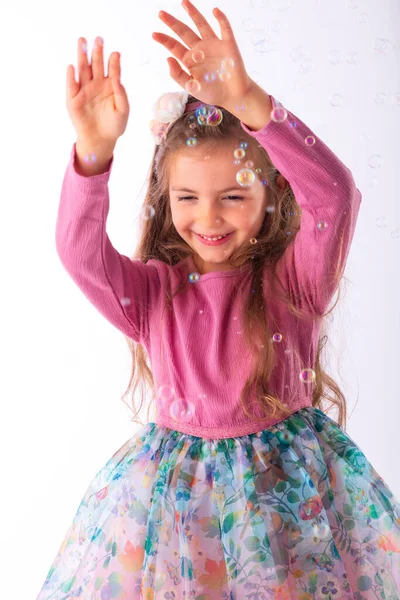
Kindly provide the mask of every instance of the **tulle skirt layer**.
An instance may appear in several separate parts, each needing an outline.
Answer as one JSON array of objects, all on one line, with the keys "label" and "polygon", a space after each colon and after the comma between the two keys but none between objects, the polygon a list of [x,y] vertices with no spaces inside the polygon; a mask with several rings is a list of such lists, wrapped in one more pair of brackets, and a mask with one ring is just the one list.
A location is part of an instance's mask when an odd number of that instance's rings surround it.
[{"label": "tulle skirt layer", "polygon": [[152,423],[146,424],[116,452],[90,483],[36,600],[294,600],[398,600],[400,596],[400,504],[361,450],[336,422],[318,409],[307,406],[275,425],[260,432],[235,438],[210,440],[186,434]]}]

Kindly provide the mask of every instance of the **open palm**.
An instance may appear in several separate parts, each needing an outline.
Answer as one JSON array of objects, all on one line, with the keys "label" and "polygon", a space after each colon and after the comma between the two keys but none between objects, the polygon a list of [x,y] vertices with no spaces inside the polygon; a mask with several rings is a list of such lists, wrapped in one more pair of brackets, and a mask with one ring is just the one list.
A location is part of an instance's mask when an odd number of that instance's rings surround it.
[{"label": "open palm", "polygon": [[179,35],[186,46],[166,34],[155,32],[152,37],[166,48],[185,66],[189,73],[184,70],[176,59],[169,56],[170,76],[183,88],[204,103],[214,105],[225,106],[236,100],[242,100],[249,90],[253,82],[246,72],[243,60],[227,17],[217,8],[213,11],[220,24],[222,39],[218,38],[208,22],[189,0],[183,0],[182,5],[195,23],[202,37],[198,36],[192,29],[165,11],[160,11],[159,15],[160,19]]},{"label": "open palm", "polygon": [[108,66],[108,76],[104,76],[104,67],[103,48],[101,44],[94,44],[91,65],[87,57],[85,40],[81,37],[78,42],[78,70],[79,82],[75,82],[74,67],[69,64],[67,72],[67,107],[70,117],[79,137],[96,142],[108,141],[115,142],[125,131],[129,115],[129,104],[126,92],[120,81],[121,70],[120,65],[120,55],[117,51],[110,55]]}]

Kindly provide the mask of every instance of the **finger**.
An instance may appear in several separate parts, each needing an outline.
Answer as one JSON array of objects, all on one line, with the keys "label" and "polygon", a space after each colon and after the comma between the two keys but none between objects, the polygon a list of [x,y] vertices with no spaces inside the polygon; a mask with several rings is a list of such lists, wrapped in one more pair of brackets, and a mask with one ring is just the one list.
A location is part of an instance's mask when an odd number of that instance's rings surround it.
[{"label": "finger", "polygon": [[182,0],[182,5],[196,25],[203,39],[211,38],[215,38],[216,35],[209,23],[196,7],[188,0]]},{"label": "finger", "polygon": [[158,14],[159,18],[171,29],[190,47],[200,40],[199,36],[189,27],[181,21],[180,21],[165,11],[161,10]]},{"label": "finger", "polygon": [[101,37],[96,37],[92,52],[92,61],[91,65],[92,67],[93,79],[100,79],[104,78],[104,69],[103,46],[103,41]]},{"label": "finger", "polygon": [[192,77],[182,69],[178,62],[174,58],[170,57],[167,60],[169,66],[170,72],[170,76],[184,89],[186,89],[186,84]]},{"label": "finger", "polygon": [[80,85],[83,85],[89,82],[92,78],[92,71],[88,61],[88,52],[87,41],[83,38],[79,38],[78,43],[78,80]]},{"label": "finger", "polygon": [[111,78],[115,78],[119,80],[121,76],[121,72],[120,53],[116,52],[114,52],[110,55],[108,65],[108,77]]},{"label": "finger", "polygon": [[217,19],[219,23],[221,32],[221,36],[223,40],[235,40],[234,34],[232,28],[228,19],[224,13],[218,8],[214,8],[212,12]]},{"label": "finger", "polygon": [[176,58],[182,62],[184,62],[185,57],[188,55],[189,50],[174,38],[162,33],[154,32],[152,35],[153,39],[158,42],[171,52]]},{"label": "finger", "polygon": [[66,78],[66,95],[67,105],[76,95],[79,91],[80,88],[79,83],[76,82],[75,77],[75,70],[73,65],[68,65],[67,69]]},{"label": "finger", "polygon": [[114,95],[114,99],[116,111],[122,115],[128,114],[129,110],[129,101],[125,90],[121,83],[119,78],[113,77],[111,79]]}]

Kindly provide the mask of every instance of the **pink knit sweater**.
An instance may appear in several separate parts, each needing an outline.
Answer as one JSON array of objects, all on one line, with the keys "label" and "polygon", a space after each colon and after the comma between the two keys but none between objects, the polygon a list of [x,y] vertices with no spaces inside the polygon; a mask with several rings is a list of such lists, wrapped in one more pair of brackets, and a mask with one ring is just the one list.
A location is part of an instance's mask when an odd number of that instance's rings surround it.
[{"label": "pink knit sweater", "polygon": [[[162,311],[167,289],[172,291],[197,268],[190,258],[180,261],[174,268],[156,259],[145,262],[119,254],[107,235],[106,224],[109,207],[108,183],[113,163],[113,157],[108,172],[89,177],[80,176],[74,168],[75,148],[74,143],[63,182],[56,228],[56,248],[63,266],[88,299],[106,319],[126,336],[144,345],[149,356],[157,394],[157,424],[203,438],[228,438],[258,432],[280,421],[275,417],[262,418],[256,406],[252,407],[252,417],[246,416],[240,403],[240,395],[244,384],[252,369],[252,360],[244,345],[241,317],[244,299],[251,291],[250,265],[230,271],[206,273],[173,300],[173,311]],[[319,138],[298,118],[288,111],[288,119],[281,123],[271,121],[259,131],[251,131],[242,122],[242,127],[264,147],[276,168],[289,181],[302,212],[300,229],[279,263],[278,276],[297,304],[310,313],[320,315],[327,309],[337,288],[331,277],[340,258],[340,275],[344,272],[362,198],[351,172]],[[321,321],[302,321],[293,316],[279,299],[273,296],[265,273],[264,288],[266,316],[273,333],[280,333],[283,339],[276,343],[277,361],[269,387],[293,412],[312,405],[312,384],[304,382],[299,373],[314,366]],[[314,146],[304,143],[308,135],[315,138]],[[344,232],[343,245],[339,248],[340,238]],[[255,395],[247,399],[247,405],[255,399]]]}]

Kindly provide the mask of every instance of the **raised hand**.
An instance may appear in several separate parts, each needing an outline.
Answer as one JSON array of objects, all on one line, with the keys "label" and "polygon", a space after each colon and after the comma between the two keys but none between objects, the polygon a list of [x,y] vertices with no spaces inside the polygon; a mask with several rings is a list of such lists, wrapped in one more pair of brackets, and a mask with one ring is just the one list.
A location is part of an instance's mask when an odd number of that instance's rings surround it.
[{"label": "raised hand", "polygon": [[78,82],[75,81],[74,65],[68,65],[67,72],[67,96],[66,103],[69,115],[79,138],[87,141],[96,146],[105,142],[114,144],[125,131],[128,120],[130,108],[126,92],[120,81],[121,72],[120,61],[120,53],[114,52],[110,55],[108,63],[108,75],[104,76],[103,44],[96,41],[93,49],[91,65],[89,64],[84,37],[78,39]]},{"label": "raised hand", "polygon": [[[228,107],[238,101],[242,101],[252,88],[254,83],[247,73],[229,21],[223,12],[217,8],[212,11],[220,25],[222,40],[217,36],[205,18],[194,6],[189,0],[183,0],[182,5],[196,25],[200,33],[201,38],[189,27],[165,11],[160,11],[159,18],[174,31],[186,45],[181,44],[176,39],[165,34],[156,32],[152,34],[153,39],[161,44],[175,56],[186,68],[188,72],[184,70],[176,59],[169,56],[168,61],[171,76],[181,87],[206,104]],[[197,83],[192,83],[193,78]]]}]

